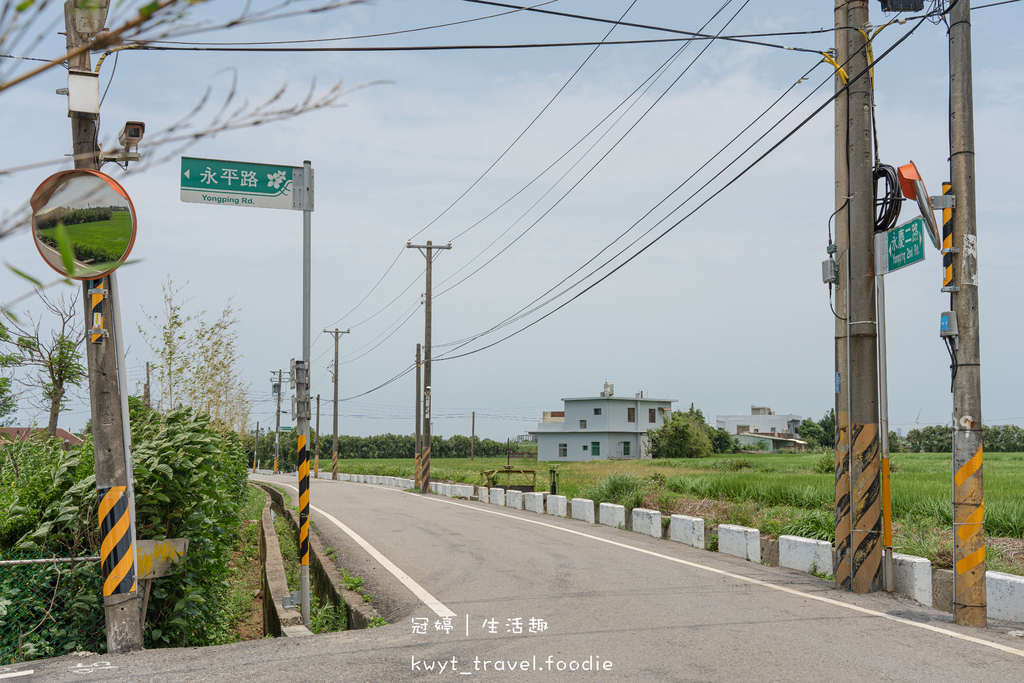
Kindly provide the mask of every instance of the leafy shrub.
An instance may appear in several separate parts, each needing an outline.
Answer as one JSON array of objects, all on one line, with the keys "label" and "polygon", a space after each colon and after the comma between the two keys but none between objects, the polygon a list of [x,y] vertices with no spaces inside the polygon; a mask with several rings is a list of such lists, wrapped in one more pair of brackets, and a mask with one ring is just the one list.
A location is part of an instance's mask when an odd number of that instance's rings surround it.
[{"label": "leafy shrub", "polygon": [[649,485],[647,481],[635,475],[615,473],[581,490],[580,496],[594,501],[595,505],[605,502],[622,505],[628,509],[640,507],[644,496],[648,489]]}]

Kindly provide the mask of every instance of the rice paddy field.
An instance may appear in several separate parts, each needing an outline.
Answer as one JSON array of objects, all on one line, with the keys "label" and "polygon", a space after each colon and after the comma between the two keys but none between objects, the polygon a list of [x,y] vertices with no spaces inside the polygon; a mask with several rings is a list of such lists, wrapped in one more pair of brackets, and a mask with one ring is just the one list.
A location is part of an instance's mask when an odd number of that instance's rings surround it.
[{"label": "rice paddy field", "polygon": [[[834,541],[834,455],[829,452],[804,454],[734,454],[702,459],[666,460],[612,460],[552,463],[512,459],[512,468],[536,470],[536,491],[549,491],[549,465],[557,465],[559,495],[661,510],[662,514],[688,514],[704,517],[707,524],[730,523],[759,528],[764,536],[791,534]],[[895,551],[929,558],[935,567],[950,568],[952,560],[951,454],[895,453],[891,455],[891,485]],[[984,468],[988,569],[1024,575],[1024,497],[1019,486],[1024,479],[1024,453],[986,453]],[[504,468],[506,458],[489,459],[431,459],[431,475],[434,480],[481,484],[483,471]],[[409,477],[414,475],[414,460],[338,460],[339,472]],[[512,484],[532,483],[526,475],[513,475]],[[320,469],[330,471],[330,460],[320,460]]]}]

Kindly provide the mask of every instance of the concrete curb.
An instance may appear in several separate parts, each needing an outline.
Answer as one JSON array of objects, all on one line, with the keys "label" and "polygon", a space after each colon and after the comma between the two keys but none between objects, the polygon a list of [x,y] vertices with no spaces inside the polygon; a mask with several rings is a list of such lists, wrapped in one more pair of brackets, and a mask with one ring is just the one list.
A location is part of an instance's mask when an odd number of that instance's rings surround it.
[{"label": "concrete curb", "polygon": [[571,502],[571,514],[573,519],[587,522],[592,524],[595,523],[595,506],[592,500],[580,498],[573,498]]},{"label": "concrete curb", "polygon": [[669,527],[670,540],[682,543],[697,548],[704,549],[705,545],[704,522],[703,518],[681,515],[671,515]]},{"label": "concrete curb", "polygon": [[260,553],[262,566],[264,634],[279,637],[293,634],[288,632],[298,627],[309,632],[303,625],[301,613],[298,609],[282,607],[284,598],[290,594],[279,543],[273,522],[270,496],[266,496],[265,503],[261,517]]},{"label": "concrete curb", "polygon": [[742,558],[760,564],[760,533],[758,529],[726,524],[719,524],[718,529],[718,546],[719,552]]},{"label": "concrete curb", "polygon": [[790,535],[781,535],[779,539],[778,566],[797,570],[806,573],[814,573],[833,574],[832,544],[826,541],[811,539]]},{"label": "concrete curb", "polygon": [[610,503],[600,503],[598,520],[600,524],[614,527],[622,529],[626,528],[625,524],[626,520],[624,506]]},{"label": "concrete curb", "polygon": [[567,511],[567,500],[565,496],[557,495],[548,495],[546,501],[546,510],[547,514],[564,518],[568,516]]},{"label": "concrete curb", "polygon": [[631,527],[633,532],[639,533],[656,538],[662,538],[662,532],[661,515],[660,511],[641,508],[633,508],[631,515],[632,523]]},{"label": "concrete curb", "polygon": [[927,559],[893,552],[893,585],[894,591],[928,606],[932,606],[933,602],[931,562]]},{"label": "concrete curb", "polygon": [[489,488],[489,501],[491,505],[505,506],[506,502],[504,489],[498,488]]},{"label": "concrete curb", "polygon": [[1024,577],[997,572],[987,571],[986,576],[986,582],[988,617],[992,619],[999,619],[1016,622],[1024,622]]}]

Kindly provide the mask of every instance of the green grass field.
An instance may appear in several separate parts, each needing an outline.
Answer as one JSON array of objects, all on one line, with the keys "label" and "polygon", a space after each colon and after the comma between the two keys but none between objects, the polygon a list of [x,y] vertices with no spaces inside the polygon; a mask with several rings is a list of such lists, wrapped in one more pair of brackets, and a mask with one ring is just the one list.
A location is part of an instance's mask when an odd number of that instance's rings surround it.
[{"label": "green grass field", "polygon": [[[769,535],[792,534],[834,541],[834,477],[830,469],[831,454],[778,454],[756,453],[727,455],[703,459],[639,461],[635,460],[549,463],[530,460],[512,460],[512,467],[536,469],[537,491],[549,491],[549,465],[558,465],[560,494],[635,507],[639,505],[662,510],[663,515],[682,513],[703,516],[709,524],[733,523],[756,527]],[[930,558],[937,567],[948,566],[952,547],[951,458],[949,454],[896,453],[891,455],[892,510],[896,551]],[[1017,487],[1024,478],[1024,453],[985,453],[986,534],[990,538],[1024,539],[1024,498]],[[505,467],[506,458],[477,459],[472,463],[465,459],[431,459],[432,479],[481,484],[481,471]],[[339,472],[408,477],[414,476],[413,459],[394,460],[338,460]],[[999,548],[989,548],[989,569],[1024,575],[1024,556],[1004,556]],[[321,471],[330,471],[330,459],[320,460]],[[512,483],[527,483],[523,478]]]},{"label": "green grass field", "polygon": [[[92,254],[99,250],[118,258],[128,247],[131,237],[131,217],[127,211],[115,211],[111,220],[98,221],[64,226],[78,260],[85,261],[92,260]],[[55,238],[56,227],[38,231],[41,236]]]}]

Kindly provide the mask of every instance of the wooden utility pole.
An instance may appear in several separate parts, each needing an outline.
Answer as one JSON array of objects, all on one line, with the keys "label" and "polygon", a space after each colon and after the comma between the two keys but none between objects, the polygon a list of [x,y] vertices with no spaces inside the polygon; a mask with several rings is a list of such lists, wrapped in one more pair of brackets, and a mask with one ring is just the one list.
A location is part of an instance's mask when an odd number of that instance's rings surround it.
[{"label": "wooden utility pole", "polygon": [[475,411],[473,411],[471,421],[471,462],[475,461],[474,460],[475,448]]},{"label": "wooden utility pole", "polygon": [[256,429],[254,435],[254,443],[253,466],[253,472],[255,475],[257,468],[258,443],[259,435],[259,420],[256,425]]},{"label": "wooden utility pole", "polygon": [[834,572],[836,588],[862,593],[878,590],[882,585],[880,568],[882,555],[880,490],[879,395],[873,249],[874,216],[871,111],[872,101],[864,27],[868,25],[868,0],[834,0],[836,60],[851,80],[849,84],[837,71],[836,90],[846,90],[836,98],[835,174],[836,178],[835,219],[839,274],[836,303],[835,346],[837,434],[835,480],[836,547]]},{"label": "wooden utility pole", "polygon": [[420,489],[422,493],[428,493],[430,482],[431,426],[431,395],[432,391],[431,362],[432,289],[432,262],[435,256],[433,250],[451,250],[450,243],[445,246],[435,246],[428,240],[425,245],[415,245],[407,243],[407,248],[415,248],[420,250],[426,260],[425,323],[423,391],[423,449],[421,457],[421,476]]},{"label": "wooden utility pole", "polygon": [[[350,333],[350,330],[342,331],[336,328],[333,330],[322,330],[326,333],[334,335],[335,346],[333,372],[332,372],[334,387],[333,410],[333,431],[332,454],[332,480],[337,480],[338,438],[338,382],[339,342],[340,335]],[[317,431],[319,435],[319,422]]]},{"label": "wooden utility pole", "polygon": [[959,0],[950,7],[949,29],[950,91],[949,99],[951,191],[955,198],[955,207],[952,212],[953,282],[945,288],[951,295],[951,310],[957,314],[958,336],[954,338],[955,357],[953,387],[954,619],[959,624],[985,628],[987,619],[982,430],[977,243],[970,0]]},{"label": "wooden utility pole", "polygon": [[415,459],[414,463],[415,485],[419,489],[421,482],[421,458],[422,450],[421,427],[421,397],[422,393],[421,380],[421,344],[417,344],[415,361],[416,367],[415,415],[415,448],[414,455]]},{"label": "wooden utility pole", "polygon": [[[134,525],[131,513],[132,484],[126,461],[126,444],[117,371],[118,361],[114,336],[119,333],[111,299],[109,278],[83,281],[83,295],[87,330],[95,330],[96,313],[100,313],[102,333],[88,335],[87,356],[95,464],[94,468],[99,501],[99,525],[102,544],[100,550],[103,584],[102,588],[108,653],[121,653],[143,647],[135,561]],[[94,22],[83,21],[84,3],[67,0],[64,6],[66,46],[69,52],[83,45],[102,29],[109,3],[98,1],[92,9],[99,12]],[[74,162],[76,168],[99,170],[99,161],[96,140],[98,136],[97,117],[73,111],[71,115]],[[69,72],[91,72],[90,54],[87,50],[68,60]]]}]

